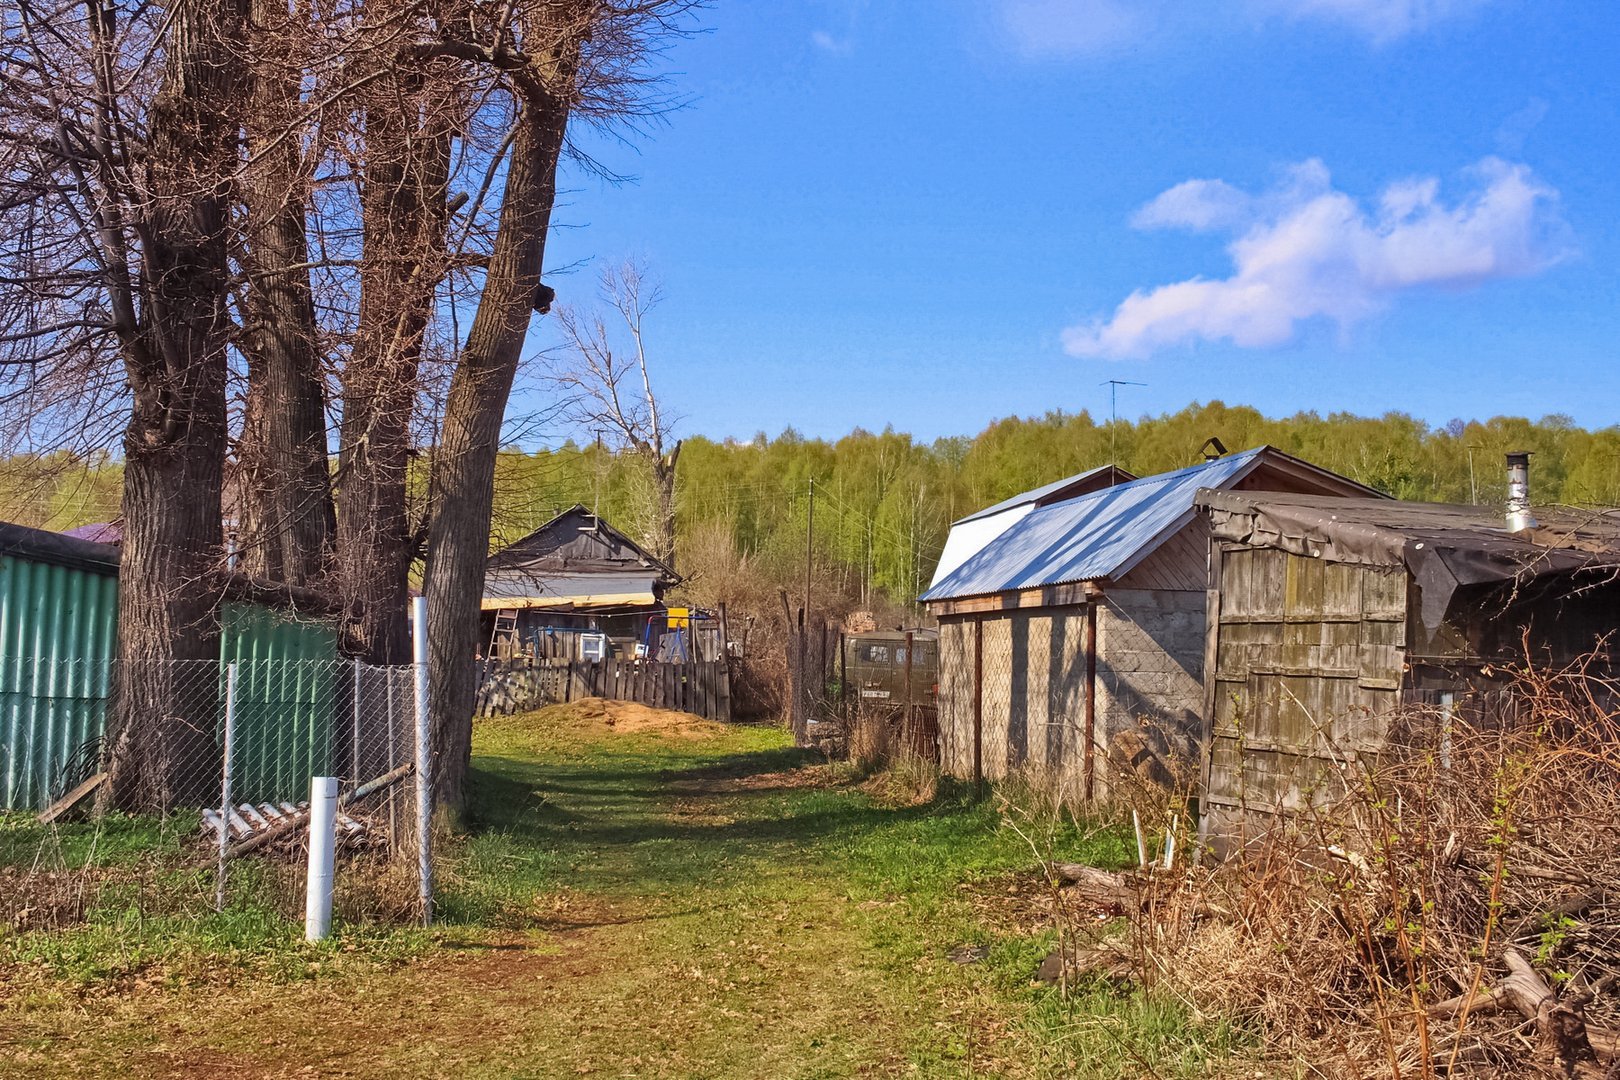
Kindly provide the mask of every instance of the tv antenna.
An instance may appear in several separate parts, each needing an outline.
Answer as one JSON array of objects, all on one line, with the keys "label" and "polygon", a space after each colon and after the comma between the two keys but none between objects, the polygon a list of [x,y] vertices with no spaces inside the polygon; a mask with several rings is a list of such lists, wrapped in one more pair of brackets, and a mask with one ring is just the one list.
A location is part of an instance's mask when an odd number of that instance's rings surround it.
[{"label": "tv antenna", "polygon": [[1114,379],[1110,379],[1099,385],[1108,385],[1110,389],[1110,465],[1117,465],[1117,461],[1115,449],[1115,439],[1117,424],[1117,391],[1119,386],[1147,386],[1144,382]]}]

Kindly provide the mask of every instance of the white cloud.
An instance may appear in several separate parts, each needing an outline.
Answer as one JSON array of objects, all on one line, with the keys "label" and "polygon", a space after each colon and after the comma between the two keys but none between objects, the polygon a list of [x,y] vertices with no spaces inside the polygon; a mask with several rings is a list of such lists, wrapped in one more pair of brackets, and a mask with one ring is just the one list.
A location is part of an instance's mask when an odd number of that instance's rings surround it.
[{"label": "white cloud", "polygon": [[853,52],[853,40],[848,37],[840,37],[824,30],[818,29],[811,32],[811,42],[818,48],[825,52],[839,56],[847,56]]},{"label": "white cloud", "polygon": [[1438,22],[1478,6],[1483,0],[1263,0],[1264,6],[1281,13],[1304,17],[1317,17],[1345,24],[1380,42],[1396,39],[1428,28]]},{"label": "white cloud", "polygon": [[1224,0],[1215,4],[1194,4],[1172,0],[995,0],[1002,28],[1014,49],[1027,57],[1102,56],[1140,48],[1171,37],[1204,36],[1240,32],[1271,20],[1324,22],[1345,27],[1380,44],[1412,35],[1483,5],[1488,0]]},{"label": "white cloud", "polygon": [[1160,6],[1156,0],[1051,0],[1001,0],[1001,16],[1004,27],[1018,51],[1030,56],[1084,55],[1101,53],[1133,41],[1153,27],[1153,10]]},{"label": "white cloud", "polygon": [[1233,275],[1222,279],[1196,278],[1133,293],[1109,316],[1063,331],[1064,350],[1077,357],[1141,358],[1163,348],[1198,340],[1228,340],[1242,347],[1276,346],[1292,340],[1301,322],[1323,318],[1346,328],[1383,310],[1402,292],[1419,288],[1464,289],[1495,279],[1531,276],[1568,255],[1567,231],[1556,211],[1557,193],[1524,166],[1489,157],[1467,171],[1476,189],[1464,199],[1447,205],[1434,178],[1407,179],[1387,186],[1373,211],[1332,186],[1326,167],[1315,159],[1293,167],[1274,189],[1253,197],[1219,180],[1191,180],[1168,190],[1139,210],[1132,220],[1138,226],[1230,231]]}]

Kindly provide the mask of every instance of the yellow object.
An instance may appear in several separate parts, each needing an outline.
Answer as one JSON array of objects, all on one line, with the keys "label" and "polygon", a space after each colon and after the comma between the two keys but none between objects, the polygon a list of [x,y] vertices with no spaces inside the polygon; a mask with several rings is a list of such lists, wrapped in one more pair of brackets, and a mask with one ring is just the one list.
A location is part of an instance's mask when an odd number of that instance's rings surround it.
[{"label": "yellow object", "polygon": [[672,607],[667,610],[667,623],[669,630],[690,629],[690,609],[686,607]]}]

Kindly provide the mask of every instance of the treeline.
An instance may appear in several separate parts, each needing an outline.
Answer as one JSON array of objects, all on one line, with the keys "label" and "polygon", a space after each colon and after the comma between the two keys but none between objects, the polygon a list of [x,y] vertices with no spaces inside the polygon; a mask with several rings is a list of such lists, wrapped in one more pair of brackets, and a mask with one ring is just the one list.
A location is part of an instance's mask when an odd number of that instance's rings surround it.
[{"label": "treeline", "polygon": [[[1376,418],[1310,412],[1270,419],[1254,409],[1214,402],[1111,427],[1084,412],[998,420],[976,435],[924,443],[898,432],[855,432],[834,441],[804,438],[793,431],[746,441],[688,438],[680,460],[678,500],[683,573],[699,573],[743,559],[781,585],[794,585],[802,573],[811,482],[815,484],[815,556],[818,570],[833,573],[857,596],[876,591],[896,599],[913,597],[927,584],[951,521],[1027,489],[1112,461],[1142,476],[1198,463],[1205,440],[1214,437],[1232,451],[1268,444],[1403,499],[1495,503],[1505,500],[1504,453],[1522,449],[1533,451],[1533,486],[1537,502],[1620,504],[1620,425],[1589,432],[1562,416],[1455,421],[1438,428],[1398,412]],[[498,493],[498,539],[513,539],[575,501],[590,506],[634,532],[650,527],[648,481],[634,462],[570,443],[553,451],[503,455]]]},{"label": "treeline", "polygon": [[[951,521],[1011,495],[1111,460],[1142,476],[1197,463],[1206,440],[1214,436],[1233,452],[1267,443],[1403,499],[1495,503],[1505,499],[1504,453],[1521,449],[1533,451],[1533,488],[1538,503],[1620,504],[1620,426],[1586,431],[1562,416],[1461,421],[1435,427],[1400,413],[1377,418],[1309,413],[1269,419],[1254,409],[1215,402],[1112,427],[1084,413],[998,420],[977,435],[920,442],[903,433],[857,431],[836,440],[807,439],[792,431],[746,441],[687,438],[678,472],[678,565],[700,600],[724,584],[714,579],[741,572],[796,591],[803,572],[812,480],[815,491],[813,552],[819,581],[829,577],[856,601],[906,600],[926,586]],[[589,444],[568,443],[552,450],[502,453],[498,469],[492,547],[512,541],[576,502],[591,507],[636,536],[654,528],[655,496],[642,462]],[[0,475],[10,519],[57,529],[108,517],[116,491],[117,461],[81,463],[12,458]]]}]

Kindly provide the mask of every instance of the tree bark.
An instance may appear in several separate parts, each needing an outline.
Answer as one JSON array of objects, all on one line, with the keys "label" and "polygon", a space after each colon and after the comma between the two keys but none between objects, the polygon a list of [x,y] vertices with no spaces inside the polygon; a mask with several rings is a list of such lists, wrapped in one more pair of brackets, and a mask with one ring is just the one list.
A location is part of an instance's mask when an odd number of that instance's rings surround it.
[{"label": "tree bark", "polygon": [[302,72],[301,24],[295,23],[284,0],[250,0],[253,74],[244,125],[248,151],[258,159],[243,180],[250,281],[247,294],[249,387],[236,479],[240,568],[256,578],[304,587],[320,580],[330,565],[335,526],[326,441],[325,393],[310,284],[305,208],[310,177],[303,161],[304,140],[297,131],[298,79]]},{"label": "tree bark", "polygon": [[657,534],[654,545],[654,554],[667,566],[674,570],[676,555],[676,470],[682,444],[679,440],[668,454],[656,456],[653,461],[654,475],[658,500],[657,515]]},{"label": "tree bark", "polygon": [[[362,190],[363,244],[360,305],[355,344],[343,375],[337,517],[338,566],[346,614],[344,640],[346,652],[375,664],[408,663],[410,655],[407,615],[410,566],[414,551],[406,488],[411,457],[410,430],[424,335],[442,272],[450,140],[441,112],[424,101],[420,75],[404,74],[388,81],[367,103],[367,153]],[[428,124],[419,120],[418,106],[425,108]]]},{"label": "tree bark", "polygon": [[221,486],[226,437],[227,239],[229,184],[238,156],[237,127],[230,113],[239,87],[243,10],[234,0],[198,0],[175,8],[169,31],[168,71],[151,111],[146,213],[141,254],[141,320],[124,339],[123,355],[134,401],[124,438],[123,549],[119,581],[118,654],[114,706],[107,733],[108,801],[121,810],[159,812],[204,796],[217,777],[214,733],[219,637],[214,580],[221,549]]},{"label": "tree bark", "polygon": [[450,388],[440,446],[435,454],[425,587],[428,604],[430,695],[436,797],[443,803],[459,811],[470,753],[471,723],[476,687],[474,666],[491,519],[494,471],[502,421],[532,314],[540,302],[543,255],[569,111],[567,99],[531,90],[524,105],[508,168],[498,231],[481,298]]}]

